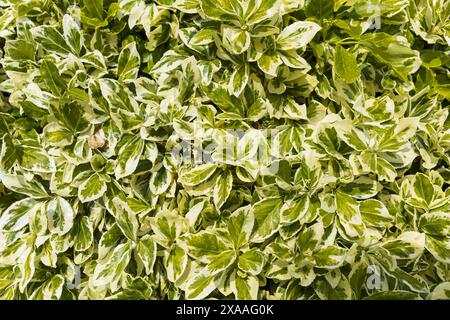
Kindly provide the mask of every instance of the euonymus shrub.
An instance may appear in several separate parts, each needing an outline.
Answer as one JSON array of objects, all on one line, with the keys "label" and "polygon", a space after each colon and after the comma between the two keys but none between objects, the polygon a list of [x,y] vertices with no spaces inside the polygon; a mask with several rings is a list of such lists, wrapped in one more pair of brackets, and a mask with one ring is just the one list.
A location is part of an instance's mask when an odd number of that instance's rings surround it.
[{"label": "euonymus shrub", "polygon": [[450,123],[449,119],[450,79],[450,1],[440,0],[75,0],[1,0],[0,5],[0,299],[385,299],[444,299],[450,297]]}]

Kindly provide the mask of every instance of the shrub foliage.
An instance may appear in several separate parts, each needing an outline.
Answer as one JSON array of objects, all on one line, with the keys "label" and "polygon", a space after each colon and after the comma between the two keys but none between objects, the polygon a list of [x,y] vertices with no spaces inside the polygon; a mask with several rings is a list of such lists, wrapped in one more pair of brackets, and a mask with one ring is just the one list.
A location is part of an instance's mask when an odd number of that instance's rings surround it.
[{"label": "shrub foliage", "polygon": [[450,0],[201,0],[1,0],[0,7],[0,299],[306,299],[444,299],[450,297],[450,124],[448,115],[450,94]]}]

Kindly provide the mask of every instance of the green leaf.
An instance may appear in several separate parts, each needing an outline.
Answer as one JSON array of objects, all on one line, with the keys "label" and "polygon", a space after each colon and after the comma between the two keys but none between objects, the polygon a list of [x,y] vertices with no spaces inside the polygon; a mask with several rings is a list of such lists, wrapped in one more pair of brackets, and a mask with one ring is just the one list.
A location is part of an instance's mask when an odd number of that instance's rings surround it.
[{"label": "green leaf", "polygon": [[376,160],[376,171],[378,175],[380,180],[384,180],[390,182],[394,181],[397,175],[397,173],[394,166],[391,164],[386,160],[378,157]]},{"label": "green leaf", "polygon": [[223,239],[214,233],[206,231],[203,231],[189,236],[186,241],[187,246],[189,255],[198,260],[208,263],[214,260],[219,255],[223,252],[228,250],[229,248]]},{"label": "green leaf", "polygon": [[450,238],[446,237],[430,236],[427,235],[425,238],[425,246],[428,251],[435,257],[435,259],[441,262],[446,264],[450,263]]},{"label": "green leaf", "polygon": [[358,64],[354,55],[346,50],[340,46],[336,46],[336,50],[334,64],[334,72],[347,83],[352,83],[359,79],[361,72],[360,68]]},{"label": "green leaf", "polygon": [[343,264],[346,254],[346,250],[337,246],[334,245],[330,246],[325,246],[321,248],[316,252],[314,253],[315,267],[320,268],[330,269],[334,269],[339,267]]},{"label": "green leaf", "polygon": [[14,232],[19,230],[23,228],[27,225],[31,215],[33,214],[33,212],[39,208],[40,202],[37,201],[31,198],[25,198],[25,199],[15,202],[10,206],[1,214],[0,219],[0,230],[3,232]]},{"label": "green leaf", "polygon": [[248,241],[252,232],[255,220],[253,211],[250,206],[238,208],[228,219],[227,227],[229,235],[229,240],[233,243],[235,248],[239,248],[247,244]]},{"label": "green leaf", "polygon": [[252,121],[257,121],[261,119],[265,116],[266,116],[269,105],[268,101],[262,98],[258,98],[249,108],[247,111],[247,118]]},{"label": "green leaf", "polygon": [[155,172],[153,172],[150,181],[150,190],[153,194],[158,195],[164,194],[167,190],[172,182],[172,176],[170,172],[168,172],[164,167],[159,170]]},{"label": "green leaf", "polygon": [[253,25],[265,20],[270,19],[279,12],[280,8],[280,2],[276,0],[250,0],[246,5],[245,14],[245,18],[247,25]]},{"label": "green leaf", "polygon": [[424,214],[420,217],[419,226],[420,230],[430,235],[442,236],[446,236],[450,234],[450,214],[447,212],[432,212]]},{"label": "green leaf", "polygon": [[366,225],[370,225],[376,227],[386,226],[387,227],[391,225],[394,221],[394,217],[390,214],[385,206],[381,201],[374,199],[369,199],[364,201],[360,202],[360,209],[361,215],[363,220]]},{"label": "green leaf", "polygon": [[52,109],[52,111],[59,124],[74,135],[77,133],[83,132],[85,130],[89,127],[89,122],[86,120],[85,113],[81,105],[75,102],[69,103],[62,105],[57,108]]},{"label": "green leaf", "polygon": [[79,25],[75,21],[70,15],[66,14],[63,18],[62,23],[63,21],[63,29],[64,37],[67,42],[75,55],[80,55],[84,42],[84,38],[81,32]]},{"label": "green leaf", "polygon": [[351,289],[350,284],[347,279],[343,278],[334,289],[324,278],[320,278],[314,282],[314,289],[319,298],[323,300],[351,300]]},{"label": "green leaf", "polygon": [[307,228],[302,232],[301,232],[296,240],[296,244],[300,252],[303,256],[310,255],[316,250],[321,242],[324,235],[324,226],[322,222],[318,222]]},{"label": "green leaf", "polygon": [[148,275],[153,271],[153,267],[155,263],[156,259],[157,251],[157,246],[156,244],[148,234],[140,239],[138,244],[136,248],[136,253],[144,265],[146,274]]},{"label": "green leaf", "polygon": [[54,158],[49,155],[48,153],[41,149],[33,147],[23,147],[23,155],[21,160],[21,164],[24,169],[34,173],[51,173],[56,171],[56,167],[55,163]]},{"label": "green leaf", "polygon": [[231,76],[229,84],[228,89],[230,93],[237,97],[241,96],[240,95],[244,90],[247,85],[249,78],[250,69],[249,65],[245,63],[236,69]]},{"label": "green leaf", "polygon": [[131,42],[122,49],[119,56],[118,65],[118,79],[122,81],[127,81],[136,79],[138,75],[140,64],[140,56],[137,50],[135,42]]},{"label": "green leaf", "polygon": [[271,53],[270,51],[265,53],[262,57],[258,59],[258,65],[261,70],[267,74],[274,77],[277,76],[278,70],[278,69],[282,64],[283,62],[281,58],[277,53],[272,51]]},{"label": "green leaf", "polygon": [[229,196],[233,186],[233,176],[231,171],[227,170],[220,175],[217,180],[214,189],[214,194],[213,196],[215,206],[220,209],[227,200]]},{"label": "green leaf", "polygon": [[48,202],[46,208],[47,212],[48,228],[51,233],[59,235],[64,235],[70,231],[74,223],[75,213],[72,207],[67,200],[63,198],[58,196]]},{"label": "green leaf", "polygon": [[262,242],[268,238],[275,233],[279,229],[280,225],[280,212],[282,205],[281,199],[277,198],[267,198],[258,202],[253,205],[253,211],[255,219],[255,230],[252,239],[255,242]]},{"label": "green leaf", "polygon": [[215,276],[200,272],[200,273],[195,276],[188,281],[186,292],[186,298],[193,300],[200,300],[206,298],[212,291],[216,289],[216,286],[214,282]]},{"label": "green leaf", "polygon": [[121,147],[118,153],[117,165],[115,169],[115,175],[117,179],[119,179],[128,176],[133,173],[136,169],[140,158],[144,149],[145,142],[138,136],[132,138],[125,144]]},{"label": "green leaf", "polygon": [[404,259],[413,260],[418,258],[422,254],[425,247],[425,234],[411,231],[408,231],[403,233],[394,240],[390,240],[385,242],[382,247],[388,250],[392,256],[398,259]]},{"label": "green leaf", "polygon": [[66,283],[65,278],[61,275],[56,275],[46,281],[36,290],[33,293],[30,297],[30,300],[59,300],[62,294],[63,288]]},{"label": "green leaf", "polygon": [[57,68],[54,63],[48,60],[43,60],[40,70],[41,74],[46,85],[54,95],[60,96],[63,94],[67,87],[66,83],[61,77]]},{"label": "green leaf", "polygon": [[207,264],[203,272],[207,272],[208,274],[212,274],[214,275],[222,272],[228,268],[235,262],[236,258],[236,252],[233,250],[225,250],[227,251],[222,251],[217,257]]},{"label": "green leaf", "polygon": [[24,256],[24,263],[19,266],[21,273],[21,277],[19,283],[19,290],[23,293],[28,284],[32,279],[34,275],[36,270],[35,261],[36,257],[36,253],[32,250],[26,250],[28,251]]},{"label": "green leaf", "polygon": [[413,183],[413,187],[412,191],[413,191],[415,197],[424,200],[426,204],[430,205],[434,198],[434,189],[433,185],[428,176],[425,175],[421,173],[419,173],[415,175]]},{"label": "green leaf", "polygon": [[278,51],[278,54],[285,65],[292,68],[299,69],[304,72],[309,72],[307,71],[311,70],[311,65],[302,57],[298,54],[297,50],[293,49],[292,50],[282,51]]},{"label": "green leaf", "polygon": [[106,183],[102,177],[97,173],[94,173],[85,181],[78,187],[78,197],[80,201],[84,203],[93,201],[98,199],[103,196],[107,189]]},{"label": "green leaf", "polygon": [[378,142],[378,151],[389,152],[396,152],[401,151],[404,147],[406,141],[416,134],[418,123],[418,118],[404,118],[399,121],[398,126],[394,126],[385,131],[381,136]]},{"label": "green leaf", "polygon": [[121,244],[116,247],[109,258],[105,261],[97,264],[94,271],[93,278],[93,284],[96,286],[106,286],[110,287],[113,292],[118,290],[118,282],[120,279],[131,258],[131,246],[130,242],[126,242],[128,243]]},{"label": "green leaf", "polygon": [[258,249],[254,248],[248,251],[247,251],[239,256],[238,261],[238,267],[243,271],[251,275],[257,275],[261,273],[263,269],[265,262],[265,256]]},{"label": "green leaf", "polygon": [[223,21],[234,21],[239,20],[239,17],[243,14],[243,9],[240,3],[236,0],[219,0],[215,1],[211,0],[200,0],[200,5],[203,12],[207,17],[214,20]]},{"label": "green leaf", "polygon": [[207,45],[213,42],[214,42],[214,36],[216,35],[217,31],[213,29],[206,28],[206,29],[199,30],[190,40],[189,43],[192,45],[196,46],[200,46]]},{"label": "green leaf", "polygon": [[354,263],[348,277],[351,287],[356,299],[360,299],[361,298],[361,294],[363,287],[367,280],[367,264],[363,262],[357,262],[359,263]]},{"label": "green leaf", "polygon": [[287,103],[284,109],[284,111],[286,114],[286,118],[294,120],[307,120],[307,114],[306,105],[304,104],[300,105],[294,100],[288,97],[287,102]]},{"label": "green leaf", "polygon": [[299,21],[289,25],[289,26],[282,30],[282,31],[278,36],[276,41],[278,50],[286,50],[299,49],[305,47],[315,36],[321,29],[321,27],[315,23],[310,21]]},{"label": "green leaf", "polygon": [[14,165],[18,161],[22,158],[23,154],[23,150],[18,146],[14,144],[12,138],[8,135],[5,134],[2,139],[2,147],[0,150],[0,165],[5,171],[11,169]]},{"label": "green leaf", "polygon": [[113,199],[113,203],[115,207],[116,212],[115,213],[116,222],[118,226],[121,230],[124,235],[129,239],[133,241],[137,241],[137,235],[139,227],[139,224],[135,213],[129,208],[128,204],[124,202],[118,198]]},{"label": "green leaf", "polygon": [[26,195],[33,198],[44,198],[48,196],[46,189],[42,185],[37,179],[27,179],[25,176],[16,174],[17,175],[1,174],[0,176],[2,184],[7,188],[15,192]]},{"label": "green leaf", "polygon": [[255,300],[258,298],[259,284],[258,278],[254,276],[248,276],[244,278],[234,273],[231,277],[231,286],[236,300]]},{"label": "green leaf", "polygon": [[202,84],[206,86],[210,85],[212,81],[212,78],[216,72],[220,70],[221,66],[221,64],[220,60],[216,59],[211,61],[206,61],[204,60],[198,61],[197,65],[199,69],[200,75],[202,79]]},{"label": "green leaf", "polygon": [[184,185],[192,186],[197,185],[203,182],[204,182],[213,175],[217,168],[217,164],[211,163],[210,164],[206,164],[200,165],[192,169],[181,174],[178,181]]},{"label": "green leaf", "polygon": [[177,52],[172,50],[168,50],[164,55],[153,67],[151,71],[153,73],[166,73],[175,69],[184,64],[186,60],[187,60],[189,56]]},{"label": "green leaf", "polygon": [[170,251],[167,256],[164,262],[167,270],[167,276],[170,281],[174,282],[178,281],[183,274],[187,266],[188,260],[188,256],[186,250],[179,245],[175,245]]},{"label": "green leaf", "polygon": [[119,243],[123,236],[121,229],[116,225],[118,224],[113,224],[110,228],[103,233],[99,242],[99,247],[98,251],[100,260],[104,259]]},{"label": "green leaf", "polygon": [[431,299],[429,300],[446,300],[450,299],[450,282],[443,282],[445,283],[438,284],[430,294],[429,298]]},{"label": "green leaf", "polygon": [[375,196],[378,192],[379,187],[379,183],[374,179],[365,176],[361,176],[356,179],[355,180],[340,187],[340,190],[358,200],[371,198]]},{"label": "green leaf", "polygon": [[227,90],[223,87],[219,85],[212,85],[208,87],[202,87],[202,89],[210,100],[219,107],[222,111],[235,114],[235,115],[242,116],[244,115],[244,111],[241,104],[240,100],[236,97],[228,94]]},{"label": "green leaf", "polygon": [[32,42],[28,41],[24,39],[18,39],[16,40],[11,40],[6,42],[5,47],[5,52],[12,58],[18,60],[34,60],[36,52],[36,45]]},{"label": "green leaf", "polygon": [[81,20],[83,23],[93,27],[102,27],[107,25],[104,20],[104,0],[94,0],[92,1],[84,1],[84,6],[81,11]]},{"label": "green leaf", "polygon": [[396,74],[403,78],[410,74],[415,73],[419,68],[421,64],[420,55],[418,51],[412,50],[406,40],[399,40],[398,38],[382,32],[375,33],[367,33],[362,36],[360,43],[364,46],[381,62],[388,65]]},{"label": "green leaf", "polygon": [[89,249],[93,243],[94,239],[93,228],[92,224],[90,220],[87,216],[85,216],[81,218],[81,219],[78,226],[78,233],[75,242],[75,250],[78,251],[85,251]]},{"label": "green leaf", "polygon": [[185,232],[188,227],[189,219],[164,211],[159,214],[153,219],[149,222],[153,231],[155,234],[154,240],[159,244],[163,246],[170,246],[171,243],[175,242],[180,235]]},{"label": "green leaf", "polygon": [[336,194],[335,199],[336,208],[339,219],[340,225],[342,231],[342,235],[350,239],[355,239],[359,238],[363,236],[365,230],[365,226],[362,219],[358,203],[352,197],[342,193],[339,190]]},{"label": "green leaf", "polygon": [[36,30],[35,39],[42,46],[44,50],[61,56],[65,56],[72,52],[72,50],[69,46],[66,40],[57,29],[49,26],[43,26]]},{"label": "green leaf", "polygon": [[45,127],[43,131],[47,142],[49,145],[58,147],[62,147],[70,145],[73,143],[73,133],[60,125],[55,123],[50,123]]},{"label": "green leaf", "polygon": [[428,292],[428,287],[426,281],[419,276],[414,277],[414,276],[406,272],[399,268],[397,268],[392,274],[402,285],[415,292],[424,293]]},{"label": "green leaf", "polygon": [[335,1],[333,0],[308,0],[306,4],[305,11],[307,17],[313,17],[318,19],[321,20],[328,18],[332,16],[334,12]]},{"label": "green leaf", "polygon": [[249,32],[241,30],[241,29],[229,26],[223,26],[222,30],[223,38],[223,43],[224,47],[232,53],[232,54],[239,55],[243,53],[249,49],[251,41],[251,38]]},{"label": "green leaf", "polygon": [[289,200],[284,203],[281,209],[281,223],[283,224],[287,223],[288,224],[293,223],[297,221],[302,219],[302,217],[306,214],[309,207],[310,200],[307,195],[303,195],[298,199],[293,200]]}]

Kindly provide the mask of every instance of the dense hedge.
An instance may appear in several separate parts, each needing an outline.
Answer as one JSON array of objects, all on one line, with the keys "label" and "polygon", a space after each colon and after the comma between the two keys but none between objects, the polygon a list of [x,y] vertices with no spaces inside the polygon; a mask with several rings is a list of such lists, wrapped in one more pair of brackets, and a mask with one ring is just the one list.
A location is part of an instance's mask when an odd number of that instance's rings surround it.
[{"label": "dense hedge", "polygon": [[82,0],[0,0],[0,299],[360,299],[365,298],[450,299],[450,117],[450,0]]}]

